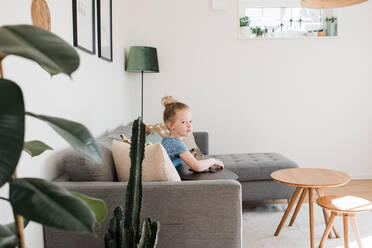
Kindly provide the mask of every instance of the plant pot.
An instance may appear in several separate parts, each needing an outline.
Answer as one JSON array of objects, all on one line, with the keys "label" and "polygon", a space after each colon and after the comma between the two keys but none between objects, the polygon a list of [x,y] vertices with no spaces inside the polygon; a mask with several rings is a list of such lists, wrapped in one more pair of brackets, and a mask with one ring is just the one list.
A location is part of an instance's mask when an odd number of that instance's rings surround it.
[{"label": "plant pot", "polygon": [[251,28],[248,26],[243,26],[241,27],[240,28],[240,33],[241,37],[250,37],[252,33],[251,32]]},{"label": "plant pot", "polygon": [[318,31],[318,36],[325,36],[326,35],[325,31]]}]

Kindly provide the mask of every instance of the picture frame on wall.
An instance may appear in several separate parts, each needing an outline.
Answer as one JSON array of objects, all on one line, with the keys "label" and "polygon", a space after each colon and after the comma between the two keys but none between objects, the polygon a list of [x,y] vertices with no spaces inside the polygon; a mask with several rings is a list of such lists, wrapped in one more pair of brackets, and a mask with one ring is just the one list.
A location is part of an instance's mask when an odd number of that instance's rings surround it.
[{"label": "picture frame on wall", "polygon": [[101,58],[111,62],[113,61],[112,35],[112,0],[97,0],[97,20],[98,26],[97,24],[98,44],[98,56]]},{"label": "picture frame on wall", "polygon": [[73,8],[72,6],[73,14],[73,45],[78,48],[82,50],[91,54],[95,54],[95,0],[72,0]]}]

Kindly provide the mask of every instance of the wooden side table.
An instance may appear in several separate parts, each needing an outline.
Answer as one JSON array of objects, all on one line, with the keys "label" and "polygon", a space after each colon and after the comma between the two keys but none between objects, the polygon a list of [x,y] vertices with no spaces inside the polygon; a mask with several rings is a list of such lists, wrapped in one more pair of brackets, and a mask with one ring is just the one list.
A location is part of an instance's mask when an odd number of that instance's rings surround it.
[{"label": "wooden side table", "polygon": [[[306,196],[308,193],[309,201],[310,233],[310,247],[315,248],[314,235],[314,226],[313,207],[314,199],[313,195],[315,190],[319,197],[324,196],[324,188],[341,186],[348,183],[351,179],[346,173],[338,171],[325,169],[313,168],[293,168],[291,169],[287,169],[276,171],[271,174],[271,178],[277,182],[296,187],[296,189],[282,218],[278,226],[274,235],[278,236],[285,222],[299,195],[301,195],[289,224],[289,226],[292,226]],[[329,217],[327,212],[323,207],[323,213],[326,226],[327,226]],[[333,228],[336,237],[340,237],[335,228]]]},{"label": "wooden side table", "polygon": [[325,230],[320,243],[319,248],[323,248],[326,238],[330,232],[331,228],[333,227],[334,221],[336,216],[343,216],[344,236],[344,247],[349,248],[348,233],[348,220],[350,220],[359,248],[363,247],[361,242],[358,228],[355,219],[355,214],[372,210],[372,203],[365,199],[353,196],[341,195],[333,195],[321,197],[317,199],[317,204],[326,209],[331,211],[331,216]]}]

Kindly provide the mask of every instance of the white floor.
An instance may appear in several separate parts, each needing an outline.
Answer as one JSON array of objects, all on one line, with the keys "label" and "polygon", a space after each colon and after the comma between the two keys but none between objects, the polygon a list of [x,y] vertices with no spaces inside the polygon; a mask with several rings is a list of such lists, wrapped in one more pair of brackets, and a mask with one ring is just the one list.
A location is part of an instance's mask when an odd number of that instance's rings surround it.
[{"label": "white floor", "polygon": [[[274,233],[279,223],[287,205],[285,204],[272,204],[246,208],[243,211],[243,230],[242,232],[243,248],[305,248],[310,247],[309,216],[308,204],[304,203],[299,213],[293,226],[289,228],[288,224],[292,215],[289,216],[279,235],[275,238]],[[364,248],[372,248],[372,212],[356,214],[356,221],[358,225],[362,241]],[[314,205],[315,243],[317,248],[325,228],[322,212],[320,206]],[[336,217],[335,224],[341,237],[337,239],[334,238],[326,240],[325,247],[330,248],[343,248],[343,228],[342,217]],[[358,247],[354,237],[354,234],[349,222],[349,238],[350,248]]]}]

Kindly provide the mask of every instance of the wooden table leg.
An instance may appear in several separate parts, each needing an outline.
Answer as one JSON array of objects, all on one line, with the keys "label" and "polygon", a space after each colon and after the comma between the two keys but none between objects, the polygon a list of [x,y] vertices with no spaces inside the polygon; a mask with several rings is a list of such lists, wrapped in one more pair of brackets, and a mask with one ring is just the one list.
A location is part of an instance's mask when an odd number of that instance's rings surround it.
[{"label": "wooden table leg", "polygon": [[306,194],[308,190],[307,188],[304,188],[301,195],[296,207],[294,214],[292,216],[291,220],[289,224],[289,226],[292,226],[300,209],[305,198]]},{"label": "wooden table leg", "polygon": [[322,237],[321,241],[319,245],[319,248],[323,248],[325,241],[327,237],[331,231],[332,226],[333,226],[336,215],[336,214],[337,213],[333,212],[332,211],[331,216],[329,220],[325,230]]},{"label": "wooden table leg", "polygon": [[359,231],[355,220],[355,215],[353,214],[348,215],[350,216],[350,220],[354,233],[359,248],[363,248],[363,247],[360,237]]},{"label": "wooden table leg", "polygon": [[344,235],[344,246],[345,248],[349,248],[348,233],[348,216],[347,214],[343,214],[343,219]]},{"label": "wooden table leg", "polygon": [[313,204],[313,188],[310,188],[308,189],[309,193],[309,207],[310,225],[310,247],[313,248],[315,247],[314,234],[314,227]]},{"label": "wooden table leg", "polygon": [[[322,209],[325,223],[326,227],[328,224],[329,217],[327,212],[323,207]],[[316,188],[316,190],[318,197],[320,197],[324,196],[324,190],[320,188]],[[329,232],[328,234],[328,238],[332,238],[332,232]]]},{"label": "wooden table leg", "polygon": [[[327,225],[329,217],[327,210],[326,211],[323,207],[323,214],[325,222],[326,226]],[[317,188],[316,191],[318,195],[318,197],[321,197],[325,195],[324,193],[324,189],[322,188]],[[338,232],[337,231],[335,226],[332,227],[334,233],[336,237],[336,238],[340,238],[340,236]],[[329,238],[332,238],[331,231],[329,234]]]},{"label": "wooden table leg", "polygon": [[295,191],[287,208],[281,220],[279,225],[278,226],[274,235],[274,236],[278,236],[289,214],[294,205],[296,200],[298,196],[302,190],[302,188],[301,187],[297,187]]}]

